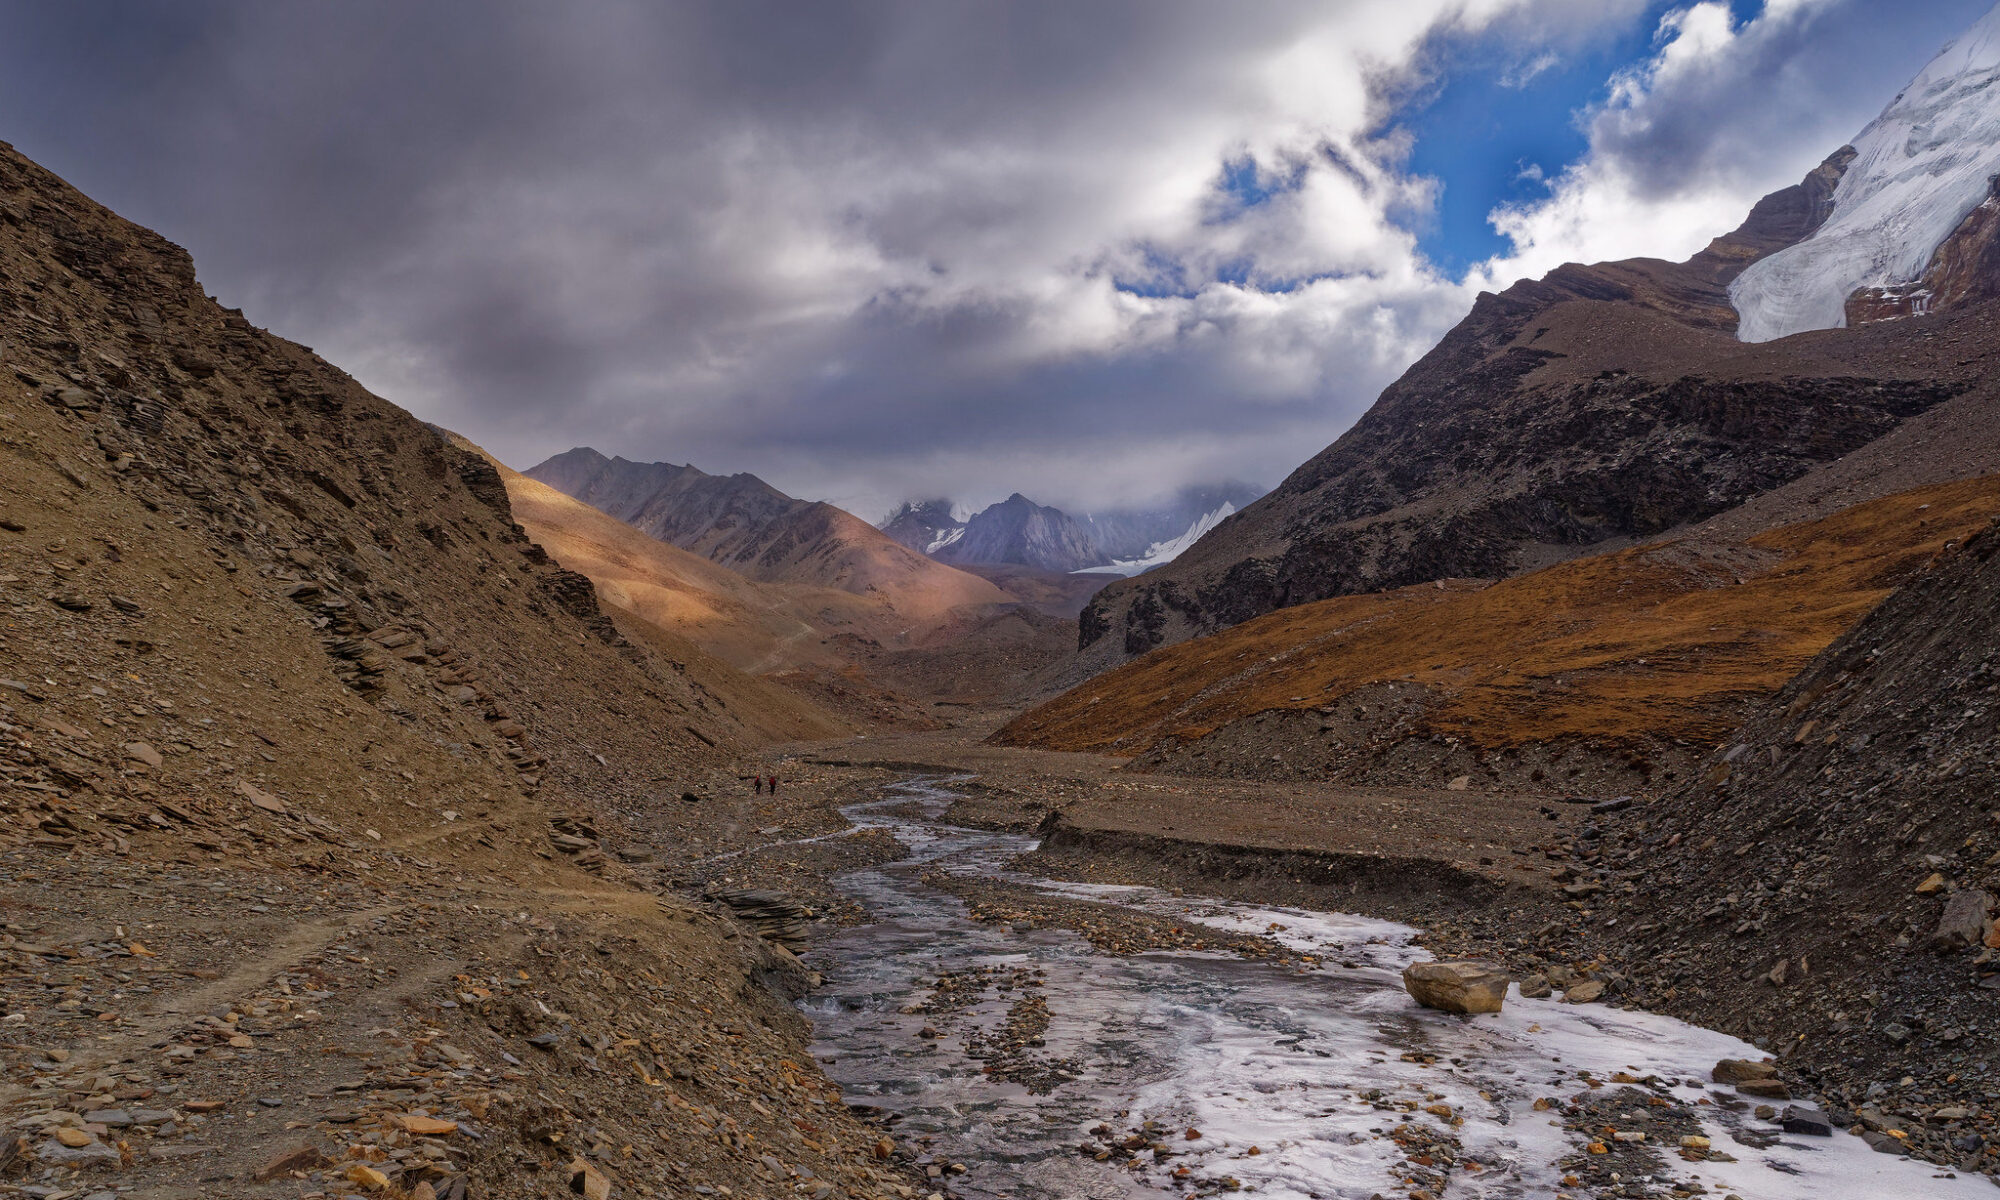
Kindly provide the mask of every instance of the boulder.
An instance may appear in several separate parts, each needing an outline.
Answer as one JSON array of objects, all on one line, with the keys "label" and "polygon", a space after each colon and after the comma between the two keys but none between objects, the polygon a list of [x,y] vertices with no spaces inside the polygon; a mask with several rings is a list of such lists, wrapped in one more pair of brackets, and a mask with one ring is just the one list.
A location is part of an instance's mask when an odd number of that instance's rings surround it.
[{"label": "boulder", "polygon": [[1867,1130],[1862,1133],[1862,1139],[1871,1149],[1879,1153],[1901,1155],[1909,1153],[1906,1142],[1887,1133],[1874,1130]]},{"label": "boulder", "polygon": [[1521,981],[1519,988],[1521,996],[1525,998],[1546,998],[1552,995],[1553,989],[1551,981],[1544,975],[1532,975]]},{"label": "boulder", "polygon": [[326,1165],[328,1160],[316,1146],[302,1145],[292,1149],[281,1152],[268,1160],[252,1177],[256,1181],[267,1182],[281,1178],[292,1173],[312,1170]]},{"label": "boulder", "polygon": [[1981,888],[1952,891],[1947,898],[1943,912],[1932,936],[1932,944],[1940,950],[1955,951],[1979,946],[1985,941],[1988,930],[1988,912],[1993,904],[1993,896]]},{"label": "boulder", "polygon": [[1595,1002],[1602,997],[1607,987],[1601,980],[1584,980],[1574,984],[1565,990],[1563,999],[1565,1003],[1578,1004]]},{"label": "boulder", "polygon": [[1773,1063],[1736,1059],[1725,1059],[1718,1062],[1712,1070],[1711,1078],[1715,1081],[1727,1084],[1739,1084],[1743,1082],[1777,1078],[1777,1068]]},{"label": "boulder", "polygon": [[1809,1107],[1787,1106],[1781,1117],[1782,1128],[1790,1133],[1819,1137],[1832,1137],[1834,1125],[1825,1113]]},{"label": "boulder", "polygon": [[569,1189],[572,1193],[582,1195],[588,1200],[608,1200],[611,1193],[611,1185],[609,1179],[591,1164],[579,1157],[569,1164]]},{"label": "boulder", "polygon": [[1500,1012],[1510,980],[1504,972],[1484,963],[1457,961],[1412,964],[1403,971],[1403,980],[1406,990],[1421,1005],[1442,1011],[1461,1014]]}]

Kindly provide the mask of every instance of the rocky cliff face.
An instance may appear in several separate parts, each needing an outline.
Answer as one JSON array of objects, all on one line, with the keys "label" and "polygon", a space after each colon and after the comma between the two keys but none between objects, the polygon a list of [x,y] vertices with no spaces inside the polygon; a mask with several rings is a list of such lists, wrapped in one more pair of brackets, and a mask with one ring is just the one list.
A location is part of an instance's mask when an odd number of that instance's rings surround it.
[{"label": "rocky cliff face", "polygon": [[1087,664],[1098,667],[1283,606],[1448,577],[1501,577],[1595,548],[1611,548],[1709,517],[1837,458],[1959,391],[1950,366],[1908,349],[1852,351],[1808,338],[1752,347],[1736,342],[1727,285],[1746,265],[1811,233],[1830,210],[1830,196],[1852,154],[1843,150],[1798,185],[1762,200],[1742,227],[1684,264],[1647,260],[1561,268],[1544,278],[1480,297],[1469,316],[1387,391],[1354,428],[1261,500],[1222,524],[1173,564],[1100,593],[1082,615],[1079,643]]}]

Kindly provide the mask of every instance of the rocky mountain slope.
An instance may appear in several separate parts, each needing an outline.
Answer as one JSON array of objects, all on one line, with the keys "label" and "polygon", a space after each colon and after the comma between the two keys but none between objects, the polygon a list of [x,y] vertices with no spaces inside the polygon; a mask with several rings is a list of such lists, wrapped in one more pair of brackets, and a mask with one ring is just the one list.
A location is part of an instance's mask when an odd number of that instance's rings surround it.
[{"label": "rocky mountain slope", "polygon": [[906,620],[935,621],[962,607],[1006,603],[1008,598],[990,583],[916,554],[858,518],[826,503],[795,500],[749,474],[715,477],[688,466],[635,463],[578,447],[539,464],[523,473],[658,539],[712,560],[756,581],[825,587],[872,598]]},{"label": "rocky mountain slope", "polygon": [[1345,436],[1167,567],[1104,591],[1081,615],[1079,675],[1151,649],[1292,604],[1451,577],[1500,578],[1564,557],[1658,535],[1724,511],[1831,462],[1971,385],[1957,361],[1937,354],[1926,322],[1895,321],[1891,336],[1860,341],[1778,334],[1973,307],[1993,297],[1995,209],[1985,204],[1994,170],[1990,84],[2000,68],[2000,16],[1990,15],[1945,51],[1863,134],[1802,181],[1759,202],[1744,225],[1683,264],[1647,259],[1567,267],[1478,300],[1469,316],[1387,391]]},{"label": "rocky mountain slope", "polygon": [[1556,792],[1669,790],[1755,707],[1942,547],[1984,527],[2000,509],[2000,473],[1906,491],[1740,539],[1709,528],[1655,544],[1571,561],[1499,582],[1447,581],[1293,607],[1142,657],[1022,715],[996,736],[1002,744],[1135,755],[1137,767],[1174,774],[1466,787]]},{"label": "rocky mountain slope", "polygon": [[595,508],[496,463],[508,491],[511,508],[525,530],[559,562],[591,578],[602,600],[698,645],[744,671],[758,674],[806,665],[833,665],[846,661],[825,643],[840,631],[882,636],[895,616],[867,598],[830,588],[753,581],[711,560],[649,536]]},{"label": "rocky mountain slope", "polygon": [[1597,915],[1627,932],[1617,941],[1640,989],[1653,1002],[1752,1037],[1844,1099],[1853,1120],[1877,1131],[1930,1122],[1946,1160],[1990,1161],[1992,1080],[2000,1065],[1990,1031],[2000,954],[1993,918],[2000,847],[1992,786],[2000,760],[2000,643],[1992,617],[2000,608],[2000,523],[1960,541],[1815,660],[1708,759],[1700,779],[1661,802],[1621,816],[1598,842],[1605,866],[1642,867],[1643,884]]},{"label": "rocky mountain slope", "polygon": [[1948,365],[1898,353],[1863,359],[1821,342],[1746,346],[1736,341],[1725,286],[1747,263],[1816,229],[1850,154],[1844,152],[1797,186],[1762,201],[1743,227],[1684,264],[1645,260],[1562,269],[1478,300],[1469,316],[1386,392],[1351,430],[1266,497],[1220,525],[1172,564],[1101,593],[1083,615],[1080,643],[1089,664],[1107,663],[1288,605],[1448,577],[1497,578],[1556,559],[1657,534],[1715,514],[1849,452],[1955,392]]},{"label": "rocky mountain slope", "polygon": [[584,577],[558,567],[514,525],[501,479],[489,466],[319,359],[205,297],[185,252],[93,204],[7,147],[0,162],[0,758],[0,1014],[0,1180],[80,1195],[112,1184],[150,1195],[278,1196],[333,1189],[410,1196],[540,1196],[637,1178],[755,1194],[803,1175],[874,1195],[893,1190],[860,1126],[809,1064],[798,1016],[764,985],[796,967],[696,904],[652,894],[608,846],[647,822],[671,836],[729,836],[720,812],[767,729],[690,664],[622,636]]},{"label": "rocky mountain slope", "polygon": [[829,641],[842,626],[880,627],[886,614],[862,598],[827,589],[758,584],[712,562],[653,539],[591,507],[516,473],[455,434],[454,444],[481,454],[498,472],[507,490],[510,508],[525,533],[557,563],[590,579],[606,612],[631,640],[663,652],[772,740],[790,741],[835,737],[856,730],[851,723],[761,676],[805,667],[841,665],[845,660],[829,648]]}]

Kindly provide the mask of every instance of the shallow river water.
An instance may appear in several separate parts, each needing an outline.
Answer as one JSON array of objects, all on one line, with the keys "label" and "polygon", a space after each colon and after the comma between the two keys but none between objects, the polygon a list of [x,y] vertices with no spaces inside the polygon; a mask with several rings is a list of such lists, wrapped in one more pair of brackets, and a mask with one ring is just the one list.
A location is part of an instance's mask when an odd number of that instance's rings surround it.
[{"label": "shallow river water", "polygon": [[[945,825],[951,779],[915,779],[845,811],[858,826],[888,829],[911,850],[907,860],[841,875],[836,884],[869,907],[873,920],[824,942],[812,959],[827,982],[801,1005],[815,1026],[815,1052],[851,1101],[899,1114],[895,1134],[907,1143],[929,1135],[937,1160],[968,1165],[951,1187],[967,1196],[1106,1198],[1217,1193],[1231,1181],[1262,1196],[1355,1199],[1408,1196],[1403,1151],[1386,1135],[1406,1120],[1458,1138],[1458,1157],[1479,1167],[1453,1173],[1444,1198],[1578,1197],[1557,1161],[1583,1150],[1583,1139],[1532,1105],[1538,1097],[1572,1097],[1619,1072],[1679,1080],[1671,1095],[1686,1102],[1730,1095],[1699,1084],[1721,1057],[1761,1058],[1748,1043],[1661,1016],[1510,996],[1502,1014],[1465,1018],[1419,1008],[1400,987],[1400,968],[1425,957],[1410,927],[1365,918],[1174,896],[1150,889],[1066,884],[1011,874],[1005,863],[1034,846],[1034,838]],[[1710,1196],[1763,1200],[1872,1200],[1996,1196],[1989,1182],[1874,1152],[1856,1136],[1786,1136],[1763,1148],[1731,1137],[1741,1130],[1760,1143],[1775,1127],[1715,1104],[1691,1108],[1715,1146],[1739,1161],[1685,1163],[1670,1148],[1650,1191],[1698,1180]],[[1268,935],[1324,964],[1313,970],[1205,953],[1104,954],[1071,932],[972,921],[960,900],[920,882],[935,870],[992,878],[1225,930]],[[990,970],[984,978],[1035,981],[1051,1015],[1038,1055],[1056,1086],[1043,1096],[987,1076],[973,1053],[1027,988],[988,988],[950,1021],[920,1010],[941,973]],[[1151,1119],[1175,1157],[1101,1163],[1078,1151],[1101,1121],[1122,1136]],[[1460,1126],[1424,1110],[1447,1105]],[[1376,1107],[1400,1102],[1416,1105],[1409,1115]]]}]

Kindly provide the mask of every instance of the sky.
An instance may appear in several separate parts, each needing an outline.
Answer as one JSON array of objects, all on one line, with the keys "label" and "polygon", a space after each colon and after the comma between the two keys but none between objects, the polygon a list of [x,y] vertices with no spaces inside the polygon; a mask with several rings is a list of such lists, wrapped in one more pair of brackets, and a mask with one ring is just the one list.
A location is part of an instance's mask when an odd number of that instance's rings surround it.
[{"label": "sky", "polygon": [[1691,254],[1854,136],[1989,0],[1090,0],[718,0],[708,3],[315,0],[182,3],[0,0],[0,136],[104,204],[190,248],[207,290],[264,327],[313,347],[378,393],[524,467],[571,446],[762,476],[780,488],[877,518],[902,497],[946,496],[980,505],[1015,492],[1081,511],[1147,501],[1188,483],[1238,479],[1270,486],[1335,438],[1486,291],[1570,261]]}]

